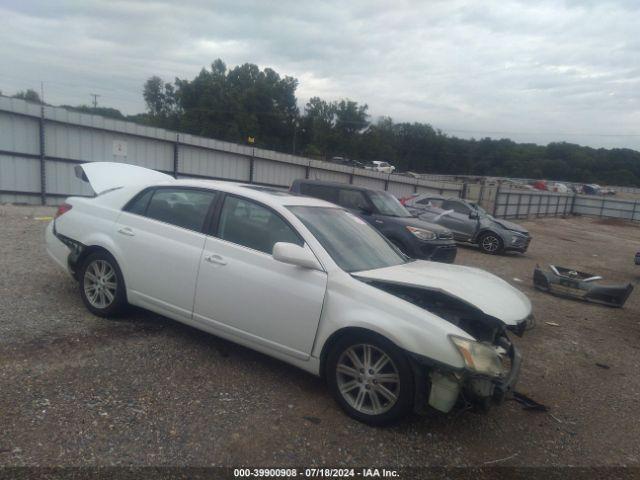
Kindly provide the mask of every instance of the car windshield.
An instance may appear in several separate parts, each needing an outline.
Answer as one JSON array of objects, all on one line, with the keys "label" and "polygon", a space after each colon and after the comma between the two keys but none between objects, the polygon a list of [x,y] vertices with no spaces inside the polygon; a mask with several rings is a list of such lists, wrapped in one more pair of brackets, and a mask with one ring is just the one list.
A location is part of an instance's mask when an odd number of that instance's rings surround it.
[{"label": "car windshield", "polygon": [[358,217],[342,209],[326,207],[293,206],[289,208],[303,223],[322,245],[339,267],[348,272],[362,271],[392,266],[406,263],[409,259],[403,255],[384,238],[380,233]]},{"label": "car windshield", "polygon": [[411,217],[413,216],[399,201],[396,197],[386,192],[379,192],[369,192],[369,196],[372,202],[380,214],[397,217]]}]

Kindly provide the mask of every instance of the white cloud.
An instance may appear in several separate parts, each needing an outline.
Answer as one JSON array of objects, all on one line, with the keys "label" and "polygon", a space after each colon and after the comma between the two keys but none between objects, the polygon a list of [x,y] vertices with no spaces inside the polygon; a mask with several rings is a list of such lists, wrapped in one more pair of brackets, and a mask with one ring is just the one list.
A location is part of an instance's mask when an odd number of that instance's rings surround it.
[{"label": "white cloud", "polygon": [[347,97],[369,104],[372,116],[390,115],[397,121],[424,121],[458,136],[509,136],[516,140],[544,143],[560,139],[595,146],[621,146],[640,148],[640,69],[639,4],[633,0],[540,1],[494,0],[480,3],[469,0],[418,1],[282,2],[246,1],[87,1],[71,4],[6,0],[0,8],[3,25],[0,34],[0,89],[7,93],[45,83],[46,99],[53,103],[89,103],[89,93],[101,93],[100,102],[132,114],[142,110],[141,85],[154,73],[170,81],[175,77],[190,78],[219,56],[229,65],[251,62],[300,79],[298,96],[302,105],[314,94],[329,99]]}]

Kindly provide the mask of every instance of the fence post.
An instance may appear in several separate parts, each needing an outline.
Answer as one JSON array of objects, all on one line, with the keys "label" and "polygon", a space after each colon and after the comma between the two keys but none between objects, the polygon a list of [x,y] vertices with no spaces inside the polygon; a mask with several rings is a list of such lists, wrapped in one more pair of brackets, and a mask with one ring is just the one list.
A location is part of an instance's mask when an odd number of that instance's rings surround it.
[{"label": "fence post", "polygon": [[385,178],[384,189],[386,191],[388,190],[388,186],[389,182],[390,174],[388,174],[386,180]]},{"label": "fence post", "polygon": [[497,215],[499,196],[500,198],[500,189],[501,185],[498,183],[496,190],[494,201],[493,215],[494,217]]},{"label": "fence post", "polygon": [[464,181],[462,188],[460,196],[462,199],[466,199],[467,198],[467,194],[468,184],[465,182]]},{"label": "fence post", "polygon": [[310,164],[311,160],[309,160],[305,168],[305,179],[309,179],[310,175]]},{"label": "fence post", "polygon": [[41,204],[46,206],[46,181],[45,138],[44,106],[45,105],[41,105],[41,113],[39,121],[39,150],[40,172],[40,186]]},{"label": "fence post", "polygon": [[631,219],[633,221],[635,221],[635,217],[638,203],[637,199],[634,203]]},{"label": "fence post", "polygon": [[349,184],[353,184],[355,169],[355,167],[352,167],[352,172],[350,173],[349,180]]},{"label": "fence post", "polygon": [[558,194],[556,197],[557,199],[555,211],[554,216],[556,216],[557,217],[559,209],[560,197]]},{"label": "fence post", "polygon": [[[574,214],[575,202],[577,194],[574,192],[572,196],[572,199],[569,214],[573,215]],[[566,216],[566,213],[565,214]]]},{"label": "fence post", "polygon": [[174,178],[178,179],[178,169],[179,147],[179,134],[176,135],[176,140],[174,144],[173,161],[173,174]]},{"label": "fence post", "polygon": [[533,197],[531,193],[529,193],[529,196],[527,210],[526,218],[528,218],[530,214],[531,205],[532,201],[532,197]]},{"label": "fence post", "polygon": [[605,199],[606,198],[602,197],[602,201],[600,213],[600,217],[603,217],[603,215],[605,204]]},{"label": "fence post", "polygon": [[252,147],[252,154],[250,159],[249,168],[249,184],[253,183],[254,171],[255,148],[256,147]]},{"label": "fence post", "polygon": [[520,218],[520,209],[521,205],[522,195],[521,193],[518,193],[518,198],[516,214],[516,219]]},{"label": "fence post", "polygon": [[416,182],[413,187],[414,187],[414,194],[417,194],[418,192],[418,181],[416,178]]}]

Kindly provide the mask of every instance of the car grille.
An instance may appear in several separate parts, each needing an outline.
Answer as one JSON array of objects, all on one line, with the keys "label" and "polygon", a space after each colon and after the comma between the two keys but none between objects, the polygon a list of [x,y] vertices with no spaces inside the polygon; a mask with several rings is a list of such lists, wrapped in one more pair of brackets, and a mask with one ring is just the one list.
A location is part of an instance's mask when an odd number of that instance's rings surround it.
[{"label": "car grille", "polygon": [[453,233],[449,231],[445,232],[443,232],[438,234],[438,239],[448,240],[449,239],[453,239]]}]

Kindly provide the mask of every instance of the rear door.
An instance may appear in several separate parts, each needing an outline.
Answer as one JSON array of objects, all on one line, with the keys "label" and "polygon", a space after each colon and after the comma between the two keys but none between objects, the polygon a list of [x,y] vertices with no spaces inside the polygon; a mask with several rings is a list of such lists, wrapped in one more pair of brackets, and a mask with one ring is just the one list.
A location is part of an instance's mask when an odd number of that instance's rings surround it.
[{"label": "rear door", "polygon": [[288,242],[309,248],[291,225],[279,214],[265,205],[243,197],[226,194],[218,217],[216,235],[207,237],[201,263],[196,292],[194,310],[194,320],[214,328],[222,335],[252,346],[289,355],[301,359],[308,359],[312,348],[322,309],[327,279],[327,273],[299,267],[274,260],[272,256],[273,245],[278,242]]},{"label": "rear door", "polygon": [[128,297],[132,303],[184,319],[189,319],[192,313],[197,273],[206,237],[202,230],[208,215],[212,214],[212,205],[217,195],[216,191],[181,187],[158,187],[145,190],[130,202],[118,218],[115,235],[123,253],[124,260],[121,265],[127,286]]}]

